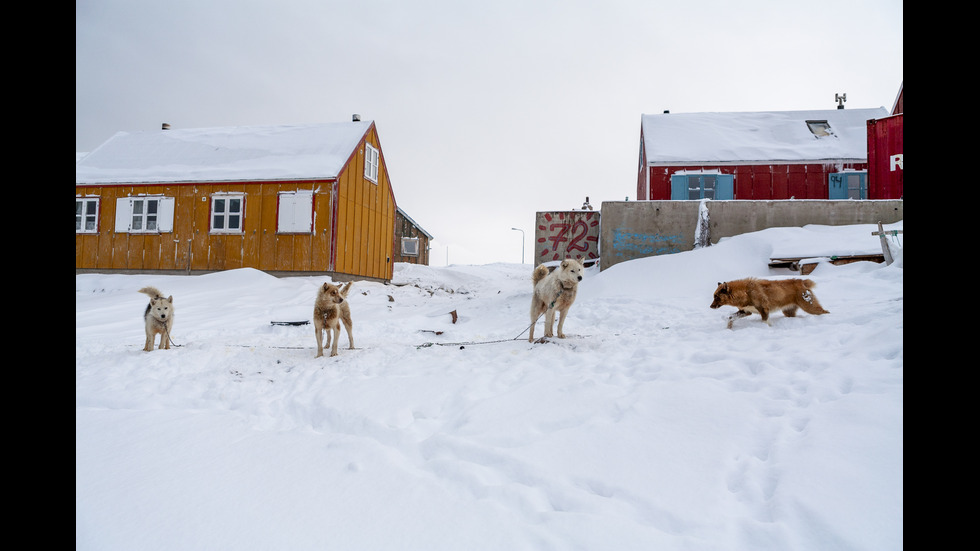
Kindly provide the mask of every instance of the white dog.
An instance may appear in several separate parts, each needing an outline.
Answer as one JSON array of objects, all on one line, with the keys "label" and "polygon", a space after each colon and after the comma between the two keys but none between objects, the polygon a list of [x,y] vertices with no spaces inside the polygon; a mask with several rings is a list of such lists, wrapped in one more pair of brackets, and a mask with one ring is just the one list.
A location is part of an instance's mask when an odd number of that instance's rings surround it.
[{"label": "white dog", "polygon": [[159,290],[151,286],[147,286],[137,291],[151,297],[144,313],[145,331],[145,342],[144,351],[152,351],[156,335],[160,335],[159,349],[170,349],[170,335],[174,321],[174,308],[172,295],[165,299]]},{"label": "white dog", "polygon": [[578,282],[582,280],[584,267],[579,261],[572,259],[566,259],[555,269],[549,273],[547,266],[539,265],[533,272],[532,277],[534,286],[530,312],[531,323],[529,338],[529,342],[534,342],[534,326],[543,312],[546,316],[544,337],[553,337],[554,318],[556,310],[560,314],[558,323],[557,336],[564,339],[563,325],[569,309],[575,300]]}]

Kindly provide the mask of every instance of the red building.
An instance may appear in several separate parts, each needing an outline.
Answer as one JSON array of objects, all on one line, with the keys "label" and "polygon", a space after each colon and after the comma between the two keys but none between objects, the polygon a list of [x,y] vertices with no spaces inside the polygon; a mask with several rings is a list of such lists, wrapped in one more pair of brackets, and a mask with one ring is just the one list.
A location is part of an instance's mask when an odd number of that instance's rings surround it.
[{"label": "red building", "polygon": [[868,122],[890,116],[886,108],[769,112],[736,112],[642,115],[637,194],[638,200],[746,199],[750,200],[870,198],[868,186]]}]

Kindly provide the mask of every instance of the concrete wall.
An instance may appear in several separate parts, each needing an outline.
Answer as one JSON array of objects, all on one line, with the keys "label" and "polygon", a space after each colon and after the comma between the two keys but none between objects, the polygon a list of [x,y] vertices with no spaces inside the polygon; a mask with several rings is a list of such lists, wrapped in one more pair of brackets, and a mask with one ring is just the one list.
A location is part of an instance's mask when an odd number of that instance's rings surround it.
[{"label": "concrete wall", "polygon": [[[605,269],[620,262],[648,256],[688,251],[694,249],[699,218],[700,201],[635,201],[631,202],[603,202],[601,207],[600,256],[600,269]],[[903,200],[786,200],[764,201],[738,200],[734,201],[706,201],[710,243],[715,244],[722,238],[774,227],[801,227],[808,224],[839,225],[893,223],[904,219]]]}]

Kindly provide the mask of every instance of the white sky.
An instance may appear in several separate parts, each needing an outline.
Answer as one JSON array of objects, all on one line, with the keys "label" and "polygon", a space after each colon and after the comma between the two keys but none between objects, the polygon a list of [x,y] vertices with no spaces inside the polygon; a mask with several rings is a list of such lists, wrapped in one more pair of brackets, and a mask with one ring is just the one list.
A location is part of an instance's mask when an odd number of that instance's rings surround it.
[{"label": "white sky", "polygon": [[499,0],[493,2],[365,0],[347,1],[301,0],[174,0],[170,1],[76,0],[76,151],[91,151],[117,131],[157,130],[164,121],[174,128],[343,122],[356,113],[376,123],[397,203],[435,238],[430,264],[462,263],[517,262],[522,255],[519,228],[525,231],[524,262],[530,262],[535,212],[579,208],[587,195],[597,209],[602,201],[634,200],[642,113],[834,109],[834,94],[847,93],[845,108],[891,107],[903,78],[903,4],[900,0],[846,1],[783,1]]}]

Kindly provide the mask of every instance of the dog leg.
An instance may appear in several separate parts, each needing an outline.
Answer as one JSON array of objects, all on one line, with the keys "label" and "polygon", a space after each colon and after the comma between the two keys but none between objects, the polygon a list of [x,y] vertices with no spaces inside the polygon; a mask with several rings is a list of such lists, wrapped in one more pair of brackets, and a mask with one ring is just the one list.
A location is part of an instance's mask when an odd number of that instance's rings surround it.
[{"label": "dog leg", "polygon": [[544,337],[553,337],[554,335],[553,331],[554,327],[555,315],[555,309],[548,309],[545,315],[545,326]]},{"label": "dog leg", "polygon": [[148,352],[153,351],[153,347],[155,338],[155,334],[150,331],[146,331],[146,336],[144,348],[143,350]]},{"label": "dog leg", "polygon": [[333,333],[333,337],[331,347],[331,351],[330,356],[333,357],[338,355],[338,345],[340,333],[340,324],[338,323],[332,328],[328,329],[328,339],[331,331]]},{"label": "dog leg", "polygon": [[727,329],[732,329],[734,321],[741,318],[751,315],[751,312],[740,309],[728,317]]},{"label": "dog leg", "polygon": [[529,330],[529,342],[534,342],[534,331],[537,321],[541,315],[542,311],[539,304],[535,303],[532,303],[531,311],[530,314],[531,322]]},{"label": "dog leg", "polygon": [[829,311],[825,310],[816,298],[816,296],[808,289],[803,291],[800,297],[803,300],[798,300],[797,305],[801,307],[806,312],[813,315],[819,315],[829,313]]},{"label": "dog leg", "polygon": [[314,358],[322,357],[323,353],[322,332],[322,327],[315,323],[315,335],[317,343],[317,352]]},{"label": "dog leg", "polygon": [[345,328],[348,336],[349,345],[349,349],[352,350],[355,348],[354,345],[352,333],[352,321],[349,315],[345,315],[342,319]]},{"label": "dog leg", "polygon": [[559,319],[558,323],[557,334],[558,338],[564,339],[565,335],[563,332],[563,326],[568,310],[561,310],[559,313]]},{"label": "dog leg", "polygon": [[794,305],[783,308],[782,311],[783,315],[787,317],[795,317],[795,316],[797,312],[797,306]]},{"label": "dog leg", "polygon": [[165,329],[161,334],[161,340],[159,348],[169,350],[170,348],[169,329]]},{"label": "dog leg", "polygon": [[758,312],[762,318],[762,319],[768,326],[772,326],[772,323],[769,317],[769,308],[759,306],[757,309]]}]

